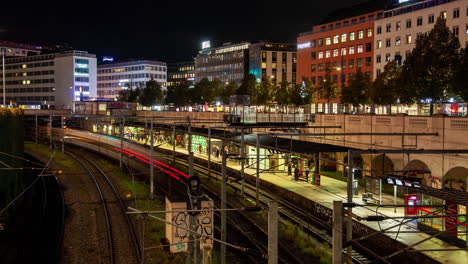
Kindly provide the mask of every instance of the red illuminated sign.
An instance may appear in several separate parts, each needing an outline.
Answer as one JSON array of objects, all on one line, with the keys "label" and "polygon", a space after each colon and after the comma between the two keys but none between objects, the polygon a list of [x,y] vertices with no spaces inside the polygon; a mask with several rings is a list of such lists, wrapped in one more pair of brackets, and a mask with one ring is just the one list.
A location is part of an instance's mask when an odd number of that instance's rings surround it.
[{"label": "red illuminated sign", "polygon": [[[447,231],[449,235],[457,236],[457,227],[454,226],[456,226],[458,221],[456,216],[452,216],[454,217],[446,217],[445,222],[445,230],[449,230]],[[447,205],[446,215],[456,215],[458,212],[458,206],[456,203],[449,201],[445,201],[446,207]]]}]

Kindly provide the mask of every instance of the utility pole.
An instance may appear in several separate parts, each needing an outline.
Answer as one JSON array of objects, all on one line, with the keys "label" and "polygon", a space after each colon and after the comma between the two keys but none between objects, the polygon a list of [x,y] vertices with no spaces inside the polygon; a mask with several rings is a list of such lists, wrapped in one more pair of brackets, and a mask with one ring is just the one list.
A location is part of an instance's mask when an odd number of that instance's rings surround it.
[{"label": "utility pole", "polygon": [[175,155],[176,151],[175,153],[176,139],[176,128],[174,124],[173,129],[173,167],[175,163]]},{"label": "utility pole", "polygon": [[343,206],[342,201],[333,201],[333,224],[332,237],[333,241],[332,246],[332,264],[343,264],[342,251],[343,229]]},{"label": "utility pole", "polygon": [[208,127],[208,144],[207,148],[208,162],[208,178],[211,179],[211,127]]},{"label": "utility pole", "polygon": [[52,116],[51,114],[49,118],[49,122],[50,138],[50,146],[51,150],[53,148],[52,145]]},{"label": "utility pole", "polygon": [[119,151],[120,168],[123,169],[123,156],[122,154],[123,146],[124,124],[125,121],[123,117],[121,115],[120,126],[120,153]]},{"label": "utility pole", "polygon": [[276,201],[269,201],[268,208],[268,264],[277,264],[278,262],[278,206],[278,202]]},{"label": "utility pole", "polygon": [[61,118],[61,122],[60,122],[62,130],[62,153],[64,153],[64,145],[65,135],[65,131],[64,122],[65,118],[63,115]]},{"label": "utility pole", "polygon": [[[353,201],[353,152],[350,148],[348,151],[348,169],[347,190],[347,201],[350,205]],[[349,213],[347,214],[347,218],[346,223],[347,221],[346,234],[347,234],[346,239],[347,242],[352,240],[352,231],[353,221],[351,211],[352,213],[352,207],[348,207],[347,209]],[[347,248],[347,255],[350,259],[352,256],[352,248],[350,244]]]},{"label": "utility pole", "polygon": [[4,49],[2,56],[2,60],[3,76],[3,105],[6,109],[7,106],[6,105],[6,96],[5,79],[5,51]]},{"label": "utility pole", "polygon": [[36,113],[35,118],[35,143],[38,144],[38,116]]},{"label": "utility pole", "polygon": [[150,134],[150,198],[151,200],[154,199],[154,176],[153,157],[154,139],[153,124],[153,120],[151,117]]},{"label": "utility pole", "polygon": [[244,197],[244,191],[245,185],[244,180],[245,158],[245,149],[244,134],[244,130],[242,127],[241,132],[241,197]]},{"label": "utility pole", "polygon": [[259,206],[259,186],[260,164],[260,149],[259,134],[256,134],[256,156],[257,160],[256,173],[256,206]]},{"label": "utility pole", "polygon": [[[224,149],[221,151],[222,155],[222,173],[221,194],[221,209],[226,209],[226,186],[227,182],[226,167],[226,162],[227,154]],[[226,211],[222,210],[221,213],[221,241],[223,242],[221,245],[221,261],[220,259],[221,264],[226,264],[226,245],[223,243],[226,242]]]}]

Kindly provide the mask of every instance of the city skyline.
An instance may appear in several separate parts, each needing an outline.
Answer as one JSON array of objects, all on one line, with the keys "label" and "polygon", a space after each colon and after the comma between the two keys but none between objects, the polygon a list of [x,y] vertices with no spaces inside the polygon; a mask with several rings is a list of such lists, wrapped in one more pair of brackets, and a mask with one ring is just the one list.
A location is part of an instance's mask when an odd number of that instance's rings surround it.
[{"label": "city skyline", "polygon": [[295,43],[299,33],[310,30],[312,26],[323,21],[328,14],[344,7],[366,2],[362,0],[332,0],[319,3],[303,3],[296,1],[285,6],[260,3],[237,2],[234,6],[215,2],[193,3],[163,3],[153,4],[144,1],[138,4],[130,5],[98,3],[91,5],[84,9],[67,7],[55,4],[43,5],[31,5],[35,7],[16,12],[16,7],[6,5],[6,13],[0,19],[0,39],[18,42],[46,45],[68,45],[78,50],[86,50],[99,56],[112,56],[119,60],[145,58],[171,62],[192,59],[201,48],[201,41],[210,40],[217,43],[262,40],[266,41]]}]

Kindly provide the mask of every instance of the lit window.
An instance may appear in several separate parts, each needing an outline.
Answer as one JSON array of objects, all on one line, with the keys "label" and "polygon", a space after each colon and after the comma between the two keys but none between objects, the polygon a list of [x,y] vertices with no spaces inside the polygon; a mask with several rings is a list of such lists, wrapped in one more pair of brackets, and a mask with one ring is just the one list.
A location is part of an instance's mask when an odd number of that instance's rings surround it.
[{"label": "lit window", "polygon": [[363,46],[364,45],[360,44],[358,45],[357,46],[357,53],[362,53],[363,51]]},{"label": "lit window", "polygon": [[395,38],[395,45],[397,46],[401,45],[401,36],[400,38],[399,36]]},{"label": "lit window", "polygon": [[326,58],[330,58],[331,54],[331,50],[326,50],[325,56]]},{"label": "lit window", "polygon": [[345,56],[346,54],[347,49],[345,48],[341,48],[341,56]]},{"label": "lit window", "polygon": [[27,66],[28,65],[24,64],[23,63],[22,68],[27,68]]},{"label": "lit window", "polygon": [[337,57],[339,54],[339,50],[338,49],[334,49],[333,52],[333,57]]},{"label": "lit window", "polygon": [[324,53],[325,52],[321,51],[319,52],[318,53],[318,59],[323,59],[324,55]]},{"label": "lit window", "polygon": [[267,65],[267,64],[263,62],[261,65],[262,69],[266,69]]},{"label": "lit window", "polygon": [[363,30],[359,30],[361,31],[358,31],[358,39],[363,39],[364,35],[364,31]]},{"label": "lit window", "polygon": [[388,62],[390,61],[390,57],[391,57],[390,53],[387,53],[386,56],[385,61]]},{"label": "lit window", "polygon": [[372,28],[370,28],[366,30],[367,32],[366,36],[369,38],[370,37],[372,37]]},{"label": "lit window", "polygon": [[441,12],[441,16],[442,15],[444,19],[447,19],[447,13],[448,12],[445,11]]},{"label": "lit window", "polygon": [[350,46],[349,49],[349,54],[351,55],[355,53],[355,47],[354,46]]},{"label": "lit window", "polygon": [[27,76],[27,73],[25,72],[24,71],[23,76]]},{"label": "lit window", "polygon": [[319,47],[323,46],[323,38],[319,38],[321,39],[318,39],[318,45]]},{"label": "lit window", "polygon": [[377,43],[376,48],[379,49],[382,47],[382,41],[381,40],[377,40]]},{"label": "lit window", "polygon": [[406,42],[407,44],[411,44],[412,42],[412,36],[411,35],[407,35],[406,38]]},{"label": "lit window", "polygon": [[339,35],[335,35],[333,38],[333,44],[338,44],[339,42]]},{"label": "lit window", "polygon": [[341,41],[342,43],[347,41],[347,34],[342,34],[341,37]]},{"label": "lit window", "polygon": [[399,31],[401,28],[401,21],[397,21],[396,24],[396,31]]},{"label": "lit window", "polygon": [[331,37],[327,37],[325,40],[325,45],[331,45]]},{"label": "lit window", "polygon": [[467,23],[466,28],[465,34],[468,34],[468,25]]},{"label": "lit window", "polygon": [[349,35],[349,39],[350,41],[354,41],[355,39],[355,32],[350,32]]}]

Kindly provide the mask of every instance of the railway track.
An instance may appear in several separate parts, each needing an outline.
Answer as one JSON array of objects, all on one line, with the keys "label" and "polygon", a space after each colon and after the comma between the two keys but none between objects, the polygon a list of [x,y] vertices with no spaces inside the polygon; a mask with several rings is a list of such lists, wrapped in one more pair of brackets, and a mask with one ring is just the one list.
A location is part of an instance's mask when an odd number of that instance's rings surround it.
[{"label": "railway track", "polygon": [[[327,233],[321,230],[328,230],[330,227],[320,219],[299,207],[277,195],[273,194],[261,189],[259,192],[259,200],[263,206],[267,206],[269,200],[274,200],[278,201],[280,207],[279,214],[286,219],[298,225],[303,227],[305,231],[320,241],[325,242],[332,246],[332,237]],[[356,250],[352,250],[352,259],[354,263],[368,264],[372,262],[371,260]],[[255,199],[256,195],[256,190],[254,186],[245,182],[244,187],[244,193],[250,198]],[[194,164],[194,170],[204,174],[209,173],[206,167],[199,164]],[[240,192],[241,188],[241,184],[236,181],[228,181],[228,184]],[[212,169],[211,173],[216,179],[221,180],[221,173]],[[176,158],[176,162],[187,167],[187,161],[181,158]]]},{"label": "railway track", "polygon": [[92,161],[76,150],[68,150],[65,153],[77,161],[88,173],[95,184],[103,211],[96,215],[97,219],[98,229],[105,225],[104,232],[97,235],[107,244],[106,249],[103,249],[102,256],[108,263],[115,264],[120,263],[124,264],[140,262],[141,254],[137,238],[130,220],[126,212],[126,208],[123,203],[117,190],[108,176]]}]

